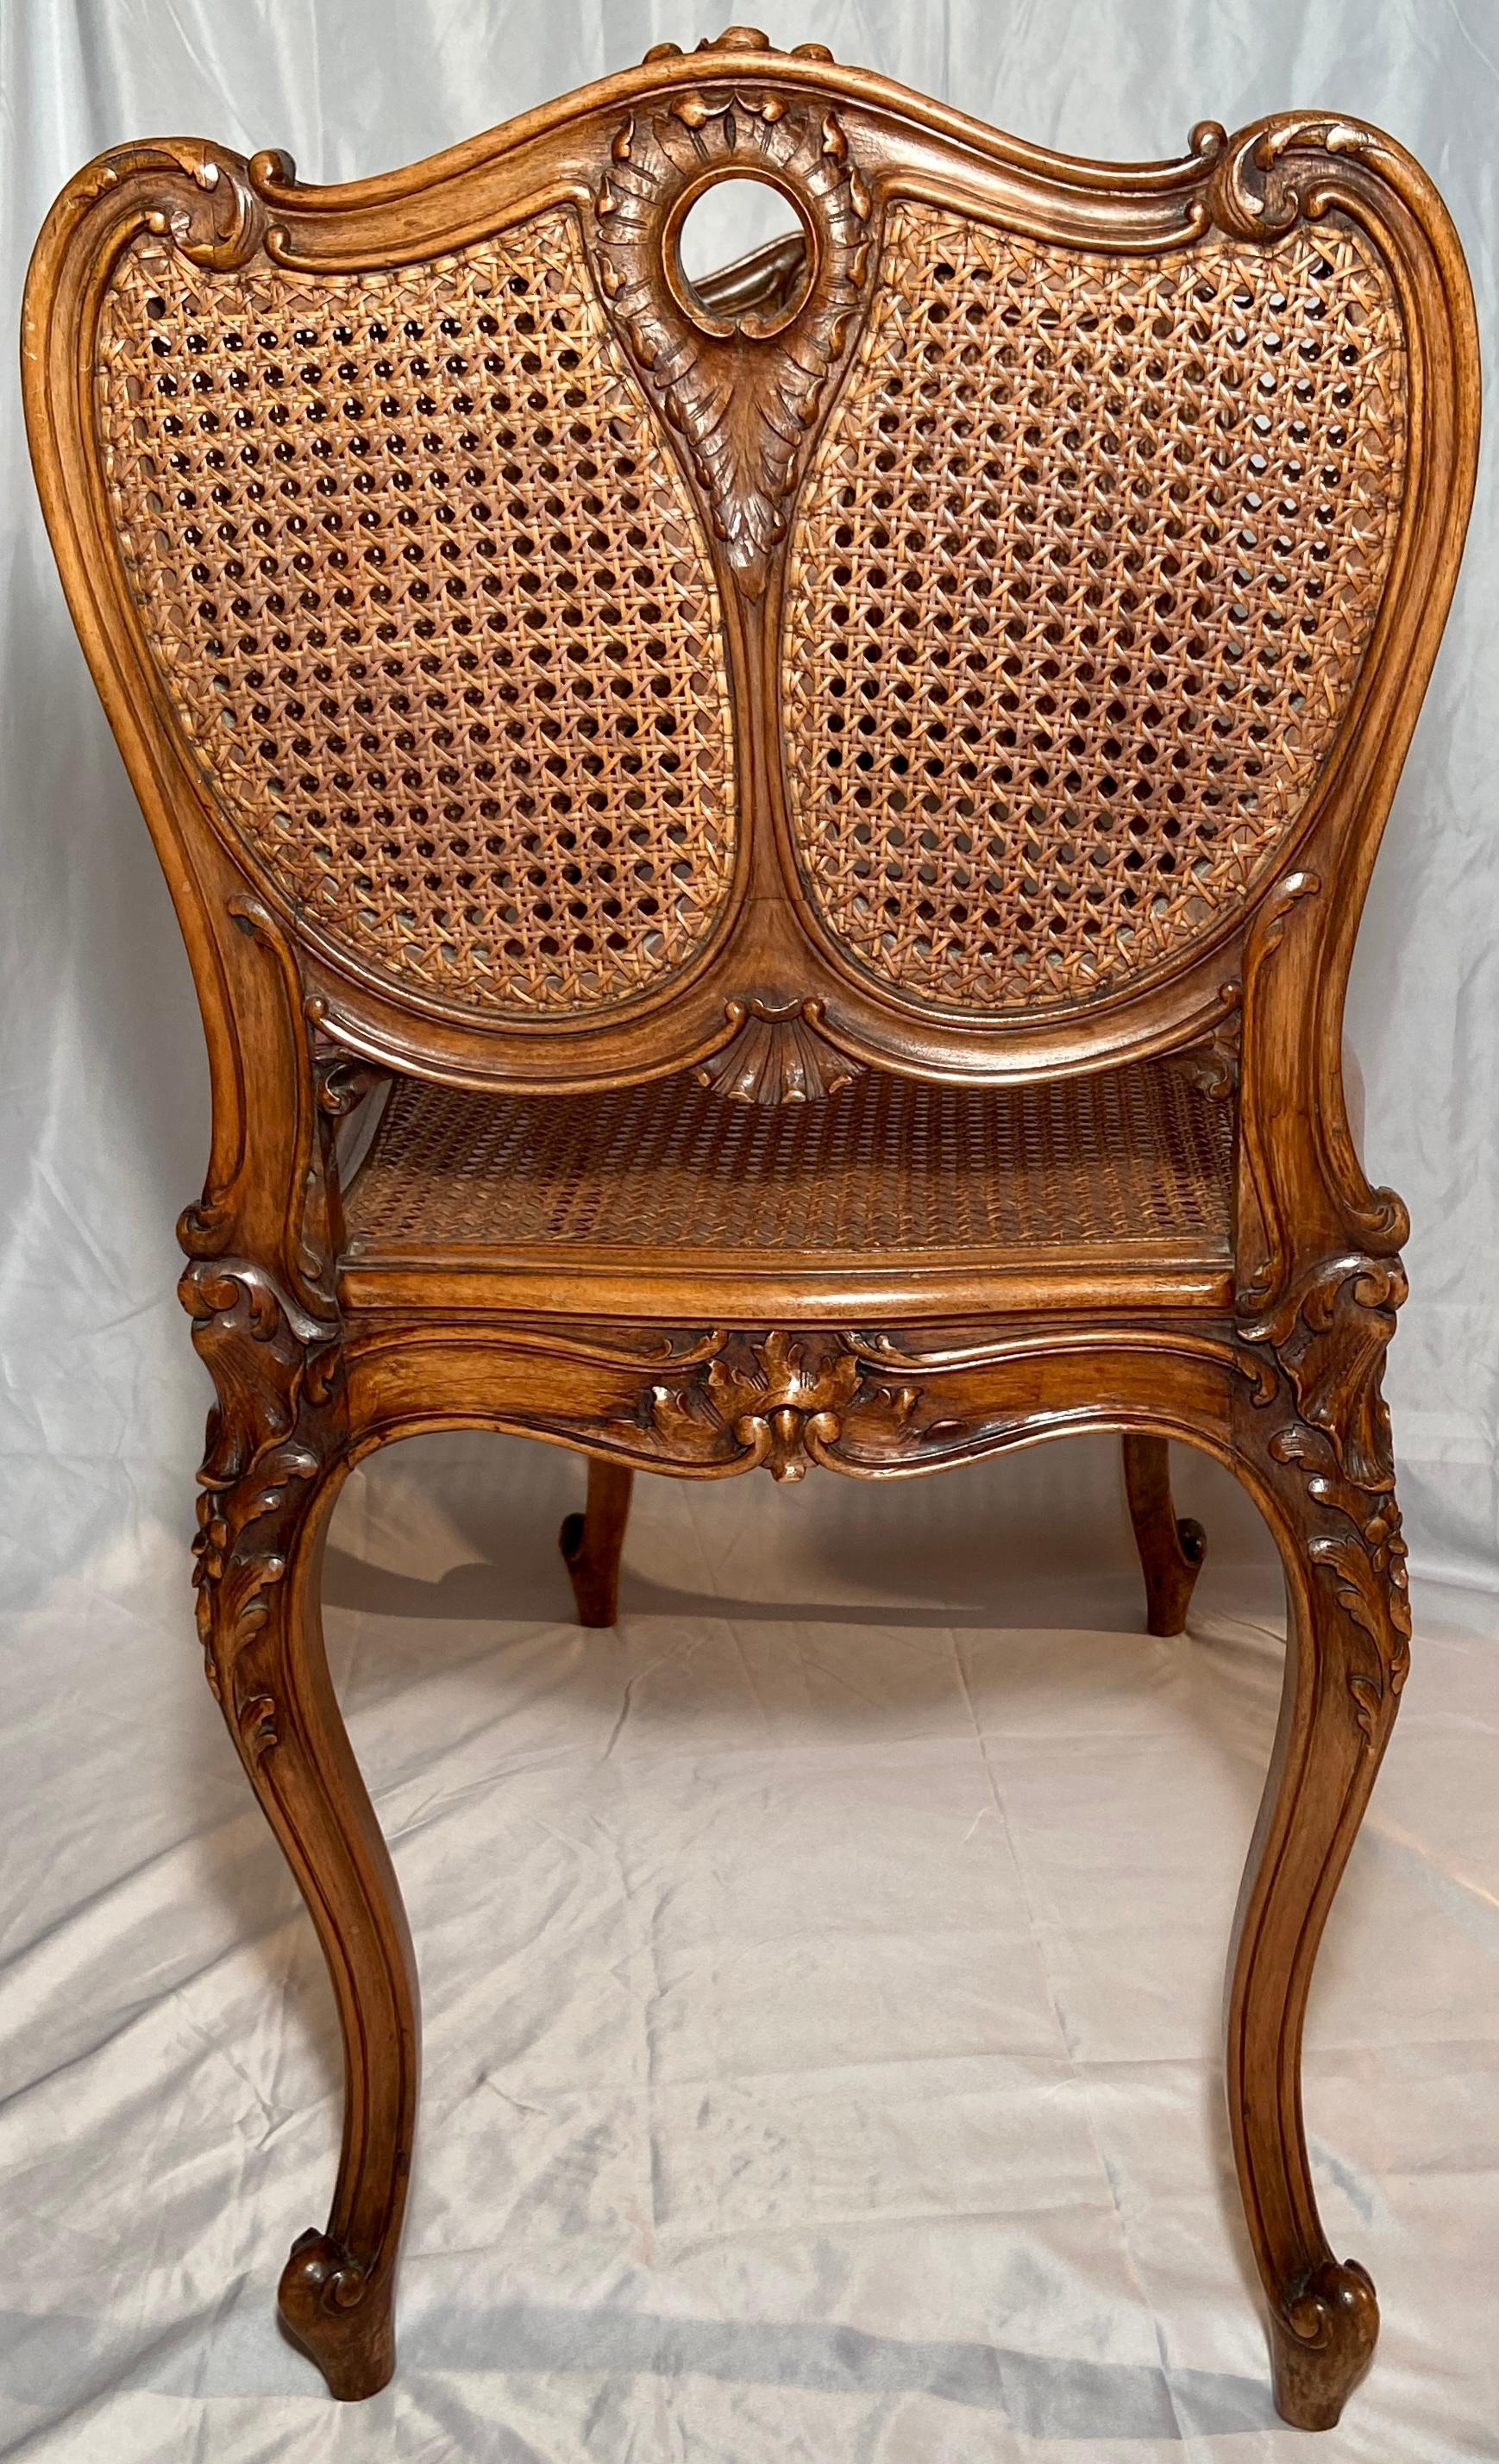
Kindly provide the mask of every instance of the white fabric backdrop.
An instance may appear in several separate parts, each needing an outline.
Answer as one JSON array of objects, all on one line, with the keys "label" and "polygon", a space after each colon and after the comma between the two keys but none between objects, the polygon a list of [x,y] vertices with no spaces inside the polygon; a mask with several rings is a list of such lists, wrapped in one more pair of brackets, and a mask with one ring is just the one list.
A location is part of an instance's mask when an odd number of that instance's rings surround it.
[{"label": "white fabric backdrop", "polygon": [[[69,628],[32,492],[12,375],[0,375],[0,1596],[16,1652],[0,1810],[6,1878],[7,2162],[19,2167],[23,2230],[11,2241],[16,2409],[4,2452],[114,2459],[139,2455],[390,2454],[352,2415],[307,2410],[298,2366],[268,2341],[266,2305],[284,2227],[310,2221],[327,2167],[326,2050],[309,1944],[205,1696],[200,1703],[183,1574],[206,1391],[173,1297],[172,1217],[197,1190],[207,1151],[206,1075],[189,979],[152,853]],[[702,1755],[681,1765],[691,1683],[668,1694],[665,1731],[648,1728],[632,1831],[569,1798],[571,1837],[629,1835],[659,1817],[701,1903],[687,1909],[684,1942],[713,1924],[736,1941],[734,1912],[713,1897],[718,1855],[747,1853],[734,1805],[780,1806],[787,1771],[756,1770],[749,1724],[730,1746],[726,1705],[751,1705],[767,1746],[831,1760],[826,1832],[786,1827],[812,1869],[831,1858],[827,1903],[807,1915],[825,1991],[838,1969],[843,1881],[907,1954],[927,1937],[918,1886],[838,1855],[875,1753],[874,1713],[852,1739],[819,1708],[828,1691],[845,1709],[868,1694],[893,1722],[881,1803],[921,1799],[911,1852],[945,1837],[951,1683],[926,1682],[939,1618],[962,1581],[956,1505],[866,1503],[842,1483],[794,1510],[761,1485],[696,1504],[676,1539],[656,1491],[647,1514],[656,1585],[601,1678],[562,1616],[544,1524],[569,1501],[576,1473],[518,1447],[411,1448],[358,1477],[336,1529],[349,1597],[331,1621],[353,1671],[358,1729],[399,1847],[423,1952],[439,1962],[438,2070],[428,2144],[490,2083],[495,2126],[525,2117],[533,2072],[570,2082],[533,2148],[536,2217],[608,2224],[610,2151],[629,2143],[622,2120],[590,2108],[610,2030],[545,1926],[551,1881],[539,1866],[496,1930],[469,1859],[508,1854],[504,1818],[484,1829],[471,1802],[451,1832],[429,1809],[480,1793],[479,1780],[602,1756],[638,1666],[692,1664],[708,1682]],[[1047,2310],[1070,2156],[1047,2139],[1051,2060],[1090,2058],[1069,2000],[1069,1916],[1020,1897],[974,1956],[1011,1959],[1007,1927],[1039,1947],[1036,1990],[1060,2016],[1061,2053],[1031,2013],[1000,2036],[1006,2061],[1035,2058],[1028,2103],[1016,2075],[981,2159],[956,2122],[935,2166],[974,2208],[1030,2200],[1045,2212],[1003,2263],[1031,2280],[1002,2285],[974,2258],[979,2291],[958,2301],[968,2259],[950,2237],[938,2257],[890,2247],[891,2278],[811,2229],[827,2198],[944,2204],[918,2153],[935,2089],[913,2069],[907,2145],[899,2102],[879,2107],[890,2145],[862,2140],[834,2095],[723,2123],[692,2197],[658,2184],[653,2215],[667,2224],[713,2207],[726,2230],[744,2224],[709,2294],[674,2292],[723,2320],[800,2317],[915,2339],[898,2365],[849,2347],[835,2366],[827,2340],[761,2357],[723,2344],[647,2350],[654,2225],[641,2223],[629,2257],[552,2277],[538,2243],[532,2310],[511,2319],[513,2367],[539,2374],[523,2398],[511,2380],[492,2410],[466,2375],[491,2290],[465,2325],[461,2262],[425,2279],[437,2321],[419,2402],[408,2394],[399,2454],[838,2456],[1281,2452],[1254,2406],[1261,2365],[1252,2332],[1218,2322],[1217,2295],[1234,2275],[1215,2190],[1198,2269],[1194,2220],[1161,2224],[1163,2318],[1202,2274],[1200,2343],[1161,2347],[1190,2369],[1230,2373],[1205,2399],[1140,2380],[1137,2406],[1097,2415],[1097,2390],[1068,2396],[1033,2359],[1159,2360],[1147,2322],[1157,2285],[1139,2254],[1120,2263],[1135,2289],[1125,2325],[1080,2257],[1069,2298]],[[1368,1084],[1366,1155],[1410,1201],[1412,1282],[1388,1380],[1417,1573],[1476,1588],[1446,1621],[1471,1636],[1489,1633],[1499,1575],[1499,842],[1491,819],[1498,746],[1491,647],[1499,633],[1494,491],[1484,474],[1452,623],[1374,881],[1349,1021]],[[5,0],[0,8],[0,322],[12,334],[32,235],[77,165],[108,143],[159,132],[287,145],[309,178],[346,178],[412,159],[605,70],[638,59],[650,41],[692,41],[719,23],[690,7],[479,0]],[[1231,124],[1290,102],[1329,103],[1391,128],[1443,187],[1465,241],[1488,327],[1495,297],[1499,10],[1493,0],[830,0],[763,10],[768,33],[784,43],[811,37],[1009,127],[1077,153],[1136,157],[1179,151],[1189,124],[1214,115]],[[1446,1671],[1444,1703],[1431,1678],[1424,1700],[1451,1745],[1410,1765],[1399,1850],[1419,1900],[1444,1912],[1411,2039],[1379,2089],[1415,2124],[1419,2155],[1387,2117],[1378,2142],[1356,2152],[1354,2208],[1406,2163],[1450,2167],[1463,2182],[1444,2203],[1445,2265],[1461,2269],[1467,2203],[1497,2163],[1491,2123],[1480,2128],[1480,2069],[1499,2033],[1492,1821],[1476,1757],[1499,1700],[1486,1652],[1455,1645],[1433,1664]],[[1176,1856],[1202,1885],[1215,1924],[1248,1819],[1256,1754],[1264,1756],[1253,1594],[1220,1592],[1219,1625],[1202,1629],[1227,1708],[1185,1720],[1200,1757],[1205,1732],[1229,1753],[1235,1784],[1204,1798],[1170,1853],[1150,1840],[1152,1803],[1171,1788],[1140,1789],[1174,1757],[1172,1720],[1201,1708],[1190,1647],[1128,1646],[1118,1695],[1106,1692],[1091,1735],[1116,1718],[1154,1742],[1109,1809],[1119,1870],[1149,1897],[1152,1877],[1165,1897],[1136,1911],[1138,1972],[1113,1976],[1125,2013],[1099,2059],[1146,2058],[1131,1997],[1169,2010],[1178,1912]],[[999,1569],[1048,1545],[1117,1569],[1124,1546],[1111,1448],[1051,1449],[1026,1463],[937,1486],[981,1506],[995,1616]],[[1499,2454],[1457,2362],[1463,2338],[1450,2277],[1426,2289],[1457,2377],[1399,2376],[1346,2455]],[[1130,2102],[1099,2181],[1154,2199],[1152,2132],[1220,2162],[1195,2030],[1198,1965],[1179,2077]],[[1205,1512],[1220,1566],[1262,1550],[1230,1486],[1204,1465],[1184,1466],[1182,1503]],[[1026,1687],[1053,1682],[1048,1735],[1085,1701],[1097,1654],[1086,1637],[1020,1659]],[[755,2237],[777,2199],[725,2187],[755,2173],[771,2130],[788,2181],[806,2157],[798,2243],[781,2183],[785,2274]],[[539,1975],[518,1989],[537,2041],[517,2052],[518,2023],[502,1994],[465,2000],[462,1925],[479,1968],[520,1967],[531,1931]],[[1360,2073],[1400,2040],[1382,2001],[1369,2027],[1352,1991],[1335,2058]],[[1085,1837],[1107,1762],[1048,1766],[1062,1828]],[[802,2086],[849,2057],[833,2002],[783,2057]],[[437,2204],[418,2211],[425,2247],[452,2253],[480,2226],[460,2212],[452,2152]],[[884,2006],[881,2059],[912,2064],[928,1982],[902,1970],[910,2013]],[[995,2331],[996,2302],[1031,2374],[997,2392],[971,2357]],[[798,1959],[751,1925],[784,2031],[803,1995]],[[1063,1625],[1135,1621],[1128,1593],[1071,1599]],[[1371,1991],[1382,1961],[1403,1961],[1409,1934],[1391,1917],[1360,1955]],[[694,2024],[751,2027],[757,1991],[742,1981]],[[694,2414],[670,2393],[683,2371],[738,2388]],[[988,1736],[981,1672],[954,1645],[971,1731]],[[900,1618],[842,1633],[837,1602],[904,1603]],[[700,2043],[669,2074],[686,2110],[709,2064]],[[578,1918],[578,1958],[609,1964],[608,1925]],[[976,1881],[977,1905],[1002,1903],[1017,1848]],[[502,1628],[484,1614],[475,1567],[496,1554]],[[732,1617],[706,1605],[725,1590],[716,1552],[741,1550]],[[1002,2117],[1012,2110],[1034,2160],[1017,2183]],[[120,2255],[123,2222],[151,2210],[145,2257]],[[863,1584],[846,1571],[876,1538],[885,1583]],[[875,1988],[850,1961],[849,2036]],[[741,1625],[772,1655],[778,1709]],[[1042,1818],[992,1787],[1008,1826]],[[984,2031],[931,2040],[967,2060]],[[1425,2406],[1429,2445],[1393,2426]],[[690,1774],[720,1811],[694,1823]],[[226,2171],[226,2101],[244,2099]],[[603,2335],[605,2388],[580,2357]],[[967,1971],[965,1956],[929,1992],[938,2004]],[[442,1969],[443,1911],[452,1894],[451,1970]],[[383,1643],[366,1673],[360,1639],[377,1623]],[[959,2410],[943,2410],[944,2373],[958,2372]],[[442,1758],[443,1718],[461,1742],[452,1768]],[[616,1983],[651,1947],[631,1937]],[[298,2151],[278,2175],[274,2152],[291,2132]]]}]

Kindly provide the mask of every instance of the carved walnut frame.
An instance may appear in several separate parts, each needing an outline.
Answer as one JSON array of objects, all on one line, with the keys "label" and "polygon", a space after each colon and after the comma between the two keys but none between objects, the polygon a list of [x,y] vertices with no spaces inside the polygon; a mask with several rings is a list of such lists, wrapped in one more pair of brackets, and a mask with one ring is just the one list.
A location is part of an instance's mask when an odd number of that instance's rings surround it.
[{"label": "carved walnut frame", "polygon": [[[1299,2036],[1315,1946],[1395,1717],[1410,1632],[1381,1364],[1402,1292],[1403,1206],[1366,1182],[1345,1115],[1339,1057],[1344,992],[1363,893],[1455,582],[1476,456],[1477,383],[1472,306],[1457,239],[1430,183],[1390,139],[1322,113],[1196,131],[1184,161],[1129,168],[1056,158],[807,48],[787,55],[738,29],[691,56],[672,50],[414,168],[333,188],[299,186],[287,161],[175,140],[117,148],[73,181],[44,227],[26,297],[27,417],[42,498],[76,623],[166,872],[195,975],[211,1065],[214,1133],[204,1199],[182,1217],[183,1296],[218,1394],[202,1477],[197,1602],[210,1682],[321,1935],[344,2033],[347,2101],[338,2187],[325,2229],[301,2236],[281,2281],[282,2314],[340,2396],[371,2393],[393,2368],[391,2300],[418,2087],[416,1977],[395,1881],[326,1677],[317,1600],[320,1542],[342,1478],[370,1449],[422,1427],[474,1425],[534,1434],[592,1457],[588,1514],[563,1530],[584,1617],[609,1618],[632,1466],[700,1478],[826,1464],[861,1477],[908,1477],[1076,1430],[1122,1430],[1156,1630],[1179,1632],[1201,1536],[1171,1516],[1164,1440],[1195,1443],[1235,1471],[1265,1513],[1286,1567],[1291,1633],[1280,1730],[1237,1924],[1228,2013],[1229,2107],[1245,2211],[1268,2300],[1278,2404],[1292,2422],[1329,2426],[1372,2352],[1378,2314],[1367,2275],[1333,2255],[1317,2215],[1300,2116]],[[1408,361],[1408,448],[1389,581],[1347,715],[1276,869],[1228,926],[1123,991],[1042,1015],[984,1023],[887,995],[833,947],[799,887],[776,748],[782,548],[812,432],[848,363],[869,253],[892,198],[918,198],[1081,251],[1175,252],[1212,229],[1271,246],[1301,218],[1337,211],[1369,234],[1394,274]],[[209,275],[267,255],[314,273],[421,261],[560,202],[580,214],[622,336],[680,447],[714,529],[746,809],[731,907],[694,963],[662,988],[591,1020],[479,1023],[366,976],[250,874],[222,833],[144,644],[112,533],[91,397],[101,297],[122,247],[148,227]],[[730,1095],[818,1095],[869,1065],[981,1083],[1065,1074],[1170,1050],[1239,1098],[1235,1255],[1220,1275],[1118,1257],[977,1272],[820,1262],[814,1273],[698,1267],[642,1288],[628,1273],[528,1289],[457,1259],[380,1274],[345,1262],[336,1139],[339,1121],[385,1070],[512,1090],[601,1088],[692,1065]],[[807,243],[686,302],[662,247],[704,181],[733,167],[746,114],[776,140],[756,161],[796,203]],[[703,142],[684,170],[675,129]]]}]

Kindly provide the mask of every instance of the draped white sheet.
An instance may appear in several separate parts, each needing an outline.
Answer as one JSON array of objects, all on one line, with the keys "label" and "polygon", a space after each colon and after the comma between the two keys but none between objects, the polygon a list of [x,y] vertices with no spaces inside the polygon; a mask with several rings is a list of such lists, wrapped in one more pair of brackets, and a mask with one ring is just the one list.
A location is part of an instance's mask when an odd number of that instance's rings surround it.
[{"label": "draped white sheet", "polygon": [[[1139,1639],[1112,1448],[1077,1446],[891,1496],[817,1479],[804,1495],[647,1485],[621,1640],[573,1631],[547,1529],[579,1485],[575,1467],[518,1444],[425,1444],[359,1475],[335,1524],[330,1627],[414,1918],[429,1999],[429,2082],[397,2390],[367,2409],[335,2410],[270,2325],[280,2248],[322,2209],[333,2153],[331,2026],[311,1935],[195,1675],[184,1569],[204,1392],[173,1298],[172,1214],[202,1179],[207,1081],[187,967],[155,862],[73,640],[33,499],[11,366],[0,375],[0,800],[6,852],[0,917],[0,1599],[9,1620],[0,1821],[4,1903],[0,2453],[84,2459],[308,2456],[873,2458],[1276,2456],[1308,2451],[1270,2424],[1213,2070],[1217,1969],[1270,1727],[1277,1654],[1262,1544],[1219,1475],[1186,1469],[1218,1545],[1192,1642]],[[1409,1534],[1425,1601],[1406,1711],[1329,1942],[1308,2064],[1314,2146],[1334,2237],[1375,2268],[1390,2319],[1376,2375],[1324,2452],[1347,2458],[1495,2456],[1499,1854],[1495,1809],[1499,1205],[1494,495],[1484,475],[1458,603],[1374,883],[1350,1007],[1368,1089],[1367,1158],[1412,1204],[1411,1286],[1389,1374]],[[290,146],[307,177],[342,178],[408,160],[714,20],[687,8],[379,0],[5,0],[0,9],[0,282],[12,334],[29,242],[62,179],[105,143],[165,131]],[[1387,124],[1447,194],[1492,332],[1499,15],[1492,0],[1031,0],[910,7],[805,1],[767,11],[778,40],[816,39],[1033,138],[1099,156],[1172,153],[1193,120],[1323,102]]]}]

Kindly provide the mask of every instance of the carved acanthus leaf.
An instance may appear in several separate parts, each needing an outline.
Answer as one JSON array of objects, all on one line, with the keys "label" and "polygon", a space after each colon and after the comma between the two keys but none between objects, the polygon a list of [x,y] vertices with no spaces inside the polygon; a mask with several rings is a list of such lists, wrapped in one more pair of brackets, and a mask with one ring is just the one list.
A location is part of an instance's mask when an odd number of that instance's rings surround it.
[{"label": "carved acanthus leaf", "polygon": [[1299,1418],[1329,1436],[1341,1474],[1358,1487],[1375,1493],[1393,1487],[1394,1471],[1389,1414],[1380,1391],[1383,1357],[1408,1287],[1400,1260],[1350,1253],[1316,1262],[1296,1277],[1274,1306],[1242,1322],[1245,1341],[1270,1346],[1294,1394]]},{"label": "carved acanthus leaf", "polygon": [[853,1083],[864,1067],[837,1049],[820,1030],[821,1005],[811,1000],[778,1005],[754,998],[729,1005],[729,1016],[741,1022],[729,1042],[692,1070],[694,1081],[729,1100],[765,1107],[820,1101]]},{"label": "carved acanthus leaf", "polygon": [[[1411,1617],[1388,1412],[1380,1388],[1384,1356],[1407,1286],[1400,1260],[1346,1253],[1313,1263],[1295,1277],[1274,1306],[1242,1321],[1245,1369],[1257,1376],[1256,1405],[1268,1410],[1279,1397],[1288,1413],[1266,1448],[1273,1462],[1297,1467],[1326,1526],[1312,1530],[1308,1545],[1312,1563],[1333,1584],[1339,1605],[1374,1648],[1374,1666],[1350,1674],[1358,1723],[1372,1746],[1383,1735],[1408,1671]],[[1268,1388],[1263,1375],[1267,1353],[1277,1373]]]},{"label": "carved acanthus leaf", "polygon": [[191,1263],[180,1282],[179,1292],[193,1320],[193,1342],[213,1376],[217,1400],[209,1416],[194,1551],[198,1628],[210,1685],[232,1716],[247,1754],[257,1760],[276,1743],[276,1705],[247,1658],[269,1615],[269,1594],[284,1577],[293,1540],[311,1489],[334,1451],[342,1395],[342,1350],[338,1327],[311,1319],[260,1267],[246,1260],[225,1259]]},{"label": "carved acanthus leaf", "polygon": [[[784,534],[784,506],[805,437],[820,414],[830,369],[842,355],[867,274],[871,201],[833,110],[753,88],[737,60],[732,83],[686,91],[625,122],[612,141],[611,165],[595,199],[600,279],[638,372],[684,440],[690,464],[741,589],[752,599],[764,590],[770,551]],[[738,172],[767,178],[795,201],[810,234],[805,287],[718,315],[689,286],[676,258],[675,209],[706,175]]]}]

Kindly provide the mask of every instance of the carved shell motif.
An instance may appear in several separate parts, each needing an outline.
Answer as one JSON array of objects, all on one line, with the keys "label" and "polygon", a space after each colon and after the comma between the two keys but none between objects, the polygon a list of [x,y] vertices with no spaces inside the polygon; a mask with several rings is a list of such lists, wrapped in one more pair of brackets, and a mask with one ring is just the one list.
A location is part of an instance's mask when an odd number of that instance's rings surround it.
[{"label": "carved shell motif", "polygon": [[773,1109],[784,1104],[820,1101],[850,1085],[862,1072],[863,1065],[843,1054],[818,1029],[823,1011],[816,1001],[802,1001],[777,1006],[757,997],[744,1003],[730,1003],[728,1015],[738,1026],[731,1040],[691,1072],[695,1082],[728,1100]]},{"label": "carved shell motif", "polygon": [[[835,112],[752,88],[736,61],[733,83],[691,91],[626,121],[612,141],[611,165],[595,199],[600,280],[636,366],[686,444],[691,467],[741,590],[752,599],[764,589],[770,551],[785,533],[784,506],[803,442],[821,411],[829,372],[844,352],[868,266],[871,201]],[[716,178],[754,176],[780,189],[796,206],[806,234],[805,277],[785,294],[717,311],[694,292],[680,270],[674,232],[687,208]]]}]

